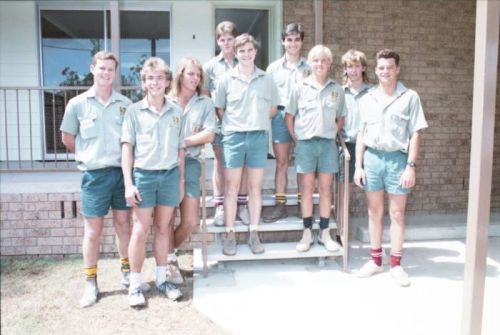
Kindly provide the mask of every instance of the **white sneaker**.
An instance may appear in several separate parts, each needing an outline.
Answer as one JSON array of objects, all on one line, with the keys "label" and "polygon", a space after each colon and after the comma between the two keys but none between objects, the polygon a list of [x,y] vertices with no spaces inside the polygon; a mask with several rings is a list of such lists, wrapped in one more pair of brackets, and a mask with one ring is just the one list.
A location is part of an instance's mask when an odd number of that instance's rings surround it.
[{"label": "white sneaker", "polygon": [[[122,278],[121,283],[124,287],[128,288],[130,284],[130,272],[122,272]],[[151,290],[151,286],[147,283],[141,283],[141,291],[145,293]]]},{"label": "white sneaker", "polygon": [[330,229],[328,228],[325,229],[321,230],[318,238],[318,242],[319,244],[324,246],[327,250],[331,252],[335,252],[339,251],[341,247],[340,246],[336,241],[331,240]]},{"label": "white sneaker", "polygon": [[131,292],[129,292],[129,306],[133,307],[137,307],[144,306],[146,303],[145,298],[140,288],[137,288]]},{"label": "white sneaker", "polygon": [[375,264],[373,260],[369,260],[360,270],[358,270],[357,274],[356,274],[358,278],[366,278],[371,276],[377,273],[383,272],[384,269],[382,264],[379,266]]},{"label": "white sneaker", "polygon": [[85,286],[84,293],[80,301],[80,307],[84,308],[89,307],[93,305],[97,302],[99,291],[97,287],[97,283],[96,279],[87,279],[86,283],[85,281]]},{"label": "white sneaker", "polygon": [[398,285],[405,287],[410,286],[411,282],[410,282],[408,274],[405,271],[401,266],[395,266],[390,269],[390,274],[391,276]]},{"label": "white sneaker", "polygon": [[314,242],[312,234],[312,229],[308,228],[305,228],[301,239],[296,246],[296,250],[300,252],[305,252],[309,250]]},{"label": "white sneaker", "polygon": [[177,264],[177,262],[167,263],[167,273],[166,275],[167,281],[173,284],[178,285],[182,285],[184,282],[184,280]]},{"label": "white sneaker", "polygon": [[224,209],[222,205],[220,205],[216,207],[213,223],[216,226],[224,226]]},{"label": "white sneaker", "polygon": [[158,290],[163,294],[169,299],[175,301],[182,297],[182,293],[176,286],[172,284],[167,281],[166,281],[161,284],[162,285],[157,285]]},{"label": "white sneaker", "polygon": [[249,218],[248,205],[239,205],[238,207],[237,214],[237,218],[239,218],[242,222],[245,225],[249,225]]}]

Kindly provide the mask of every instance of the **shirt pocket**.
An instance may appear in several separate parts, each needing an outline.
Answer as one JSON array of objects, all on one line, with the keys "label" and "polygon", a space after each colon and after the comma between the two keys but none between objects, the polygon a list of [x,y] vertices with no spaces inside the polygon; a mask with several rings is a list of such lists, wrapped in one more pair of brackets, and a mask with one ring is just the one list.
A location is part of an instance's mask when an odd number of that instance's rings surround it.
[{"label": "shirt pocket", "polygon": [[91,113],[87,113],[80,118],[79,119],[79,124],[80,122],[79,129],[81,137],[81,138],[85,140],[97,137],[98,133],[96,123],[97,114],[92,112]]},{"label": "shirt pocket", "polygon": [[390,126],[388,127],[393,135],[397,137],[400,137],[406,133],[406,130],[408,126],[409,119],[409,115],[404,114],[400,113],[395,113],[390,115]]}]

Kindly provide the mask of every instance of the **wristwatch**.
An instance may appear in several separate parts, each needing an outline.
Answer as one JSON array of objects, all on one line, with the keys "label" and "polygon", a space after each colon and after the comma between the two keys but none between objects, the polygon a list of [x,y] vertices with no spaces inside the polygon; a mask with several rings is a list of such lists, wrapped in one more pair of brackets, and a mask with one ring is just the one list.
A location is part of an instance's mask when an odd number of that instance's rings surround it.
[{"label": "wristwatch", "polygon": [[416,163],[413,161],[408,161],[407,164],[407,166],[414,168],[416,167]]}]

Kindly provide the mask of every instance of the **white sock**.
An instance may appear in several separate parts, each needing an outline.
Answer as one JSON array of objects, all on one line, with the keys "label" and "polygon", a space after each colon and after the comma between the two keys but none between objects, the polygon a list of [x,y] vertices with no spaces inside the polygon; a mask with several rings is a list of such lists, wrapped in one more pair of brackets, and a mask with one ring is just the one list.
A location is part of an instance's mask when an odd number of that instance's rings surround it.
[{"label": "white sock", "polygon": [[142,283],[142,278],[141,273],[130,272],[130,281],[129,292],[131,292],[135,289],[140,287]]},{"label": "white sock", "polygon": [[158,286],[164,283],[166,280],[167,267],[165,266],[157,266],[156,269],[156,285]]}]

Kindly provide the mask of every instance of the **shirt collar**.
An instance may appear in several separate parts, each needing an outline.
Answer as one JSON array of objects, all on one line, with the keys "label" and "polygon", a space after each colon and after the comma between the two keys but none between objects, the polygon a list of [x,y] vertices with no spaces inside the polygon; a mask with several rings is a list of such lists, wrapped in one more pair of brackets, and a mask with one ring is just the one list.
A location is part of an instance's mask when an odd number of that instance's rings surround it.
[{"label": "shirt collar", "polygon": [[[255,70],[253,74],[252,75],[251,80],[264,75],[267,74],[262,70],[256,66],[255,65]],[[231,69],[229,73],[230,73],[231,77],[236,78],[240,78],[239,68],[236,66],[235,67]]]},{"label": "shirt collar", "polygon": [[[122,95],[113,89],[110,97],[109,102],[123,101]],[[96,98],[95,86],[91,86],[85,93],[87,98]]]},{"label": "shirt collar", "polygon": [[[217,62],[222,63],[226,64],[225,63],[225,60],[222,53],[223,52],[219,53],[216,57]],[[238,65],[238,61],[236,57],[234,57],[233,60],[233,68],[237,63]]]},{"label": "shirt collar", "polygon": [[[304,79],[303,83],[315,89],[317,89],[317,88],[314,84],[312,78],[312,76],[308,76],[308,77]],[[333,85],[337,84],[330,78],[327,78],[327,80],[325,84],[321,90],[323,90],[329,86],[329,85]]]},{"label": "shirt collar", "polygon": [[[140,101],[140,110],[144,110],[142,111],[148,110],[152,112],[153,112],[153,110],[150,105],[147,99],[147,96]],[[172,108],[170,104],[172,103],[165,97],[165,103],[160,113],[160,115],[162,115],[167,112]]]}]

